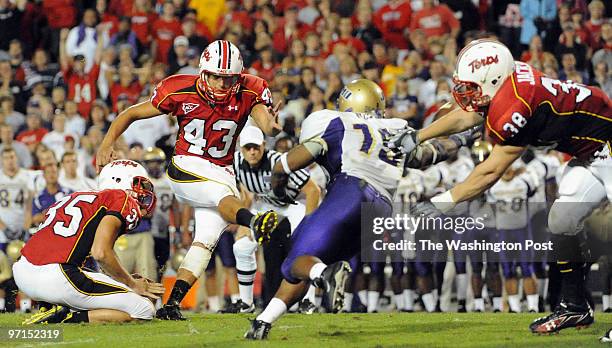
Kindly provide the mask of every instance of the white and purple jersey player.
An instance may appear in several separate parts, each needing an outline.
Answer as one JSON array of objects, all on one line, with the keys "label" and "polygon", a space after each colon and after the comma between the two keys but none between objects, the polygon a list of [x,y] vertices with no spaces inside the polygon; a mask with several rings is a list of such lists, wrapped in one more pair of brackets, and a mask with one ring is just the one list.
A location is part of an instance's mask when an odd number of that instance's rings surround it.
[{"label": "white and purple jersey player", "polygon": [[322,110],[312,114],[305,119],[302,125],[300,143],[315,142],[321,145],[322,149],[315,159],[328,175],[327,195],[317,210],[302,221],[292,236],[292,248],[281,268],[286,281],[294,283],[300,281],[291,275],[291,267],[296,258],[302,255],[311,255],[319,258],[327,264],[342,260],[347,260],[360,251],[361,212],[363,203],[368,204],[375,216],[390,216],[392,211],[391,200],[402,174],[402,157],[392,153],[383,145],[391,133],[406,127],[406,121],[398,119],[386,119],[370,118],[359,113]]}]

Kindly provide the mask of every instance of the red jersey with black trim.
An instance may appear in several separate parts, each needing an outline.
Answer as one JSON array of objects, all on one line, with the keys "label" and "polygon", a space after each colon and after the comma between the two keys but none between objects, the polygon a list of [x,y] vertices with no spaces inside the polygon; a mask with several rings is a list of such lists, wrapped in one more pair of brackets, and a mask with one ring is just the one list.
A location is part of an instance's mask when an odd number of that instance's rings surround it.
[{"label": "red jersey with black trim", "polygon": [[114,215],[122,221],[121,234],[133,229],[137,226],[141,218],[139,204],[125,190],[111,189],[112,190],[76,192],[59,200],[47,210],[45,221],[40,225],[37,231],[22,249],[22,255],[26,257],[29,262],[36,265],[43,265],[57,263],[81,266],[85,259],[90,253],[97,228],[103,217],[107,215]]},{"label": "red jersey with black trim", "polygon": [[175,154],[201,157],[217,165],[228,166],[232,165],[237,138],[253,108],[256,104],[272,105],[272,97],[266,81],[258,77],[248,74],[241,74],[239,92],[232,95],[228,102],[216,104],[205,99],[204,93],[199,86],[199,75],[173,75],[163,80],[156,86],[151,99],[152,104],[161,112],[174,115],[177,119],[179,126],[179,131],[175,146]]},{"label": "red jersey with black trim", "polygon": [[515,62],[515,71],[502,85],[492,100],[486,115],[486,126],[493,142],[504,145],[525,146],[551,146],[555,149],[589,162],[603,146],[609,146],[612,141],[612,102],[601,89],[576,83],[571,81],[562,81],[548,77],[528,64],[521,62]]}]

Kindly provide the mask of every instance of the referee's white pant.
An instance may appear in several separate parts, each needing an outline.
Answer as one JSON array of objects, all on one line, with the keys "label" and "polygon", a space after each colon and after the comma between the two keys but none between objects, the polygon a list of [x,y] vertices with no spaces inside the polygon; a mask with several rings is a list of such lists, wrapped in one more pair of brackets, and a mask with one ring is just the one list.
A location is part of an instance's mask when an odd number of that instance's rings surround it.
[{"label": "referee's white pant", "polygon": [[298,225],[302,220],[304,218],[306,209],[305,205],[299,202],[295,202],[298,204],[290,204],[284,207],[279,206],[271,204],[263,200],[258,199],[254,200],[250,209],[252,213],[257,214],[255,213],[271,210],[275,210],[279,214],[285,217],[289,220],[291,227],[291,232],[293,232]]},{"label": "referee's white pant", "polygon": [[84,271],[76,266],[61,264],[34,265],[23,256],[13,266],[13,272],[15,281],[20,290],[35,300],[69,307],[73,309],[82,310],[111,309],[128,313],[132,318],[148,320],[152,319],[155,312],[154,304],[148,299],[137,294],[127,286],[102,273]]}]

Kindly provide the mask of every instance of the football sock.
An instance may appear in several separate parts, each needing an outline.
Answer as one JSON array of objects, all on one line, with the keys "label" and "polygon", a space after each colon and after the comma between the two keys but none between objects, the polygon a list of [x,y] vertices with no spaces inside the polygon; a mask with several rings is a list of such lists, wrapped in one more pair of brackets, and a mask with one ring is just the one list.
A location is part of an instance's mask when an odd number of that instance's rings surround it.
[{"label": "football sock", "polygon": [[214,312],[218,312],[220,309],[220,301],[218,296],[209,296],[208,299],[208,303],[209,311]]},{"label": "football sock", "polygon": [[576,236],[556,235],[552,234],[551,240],[555,246],[554,255],[557,261],[557,265],[561,274],[561,299],[575,304],[580,305],[585,303],[584,292],[584,281],[583,265],[584,263],[580,245],[580,238]]},{"label": "football sock", "polygon": [[191,287],[189,283],[179,278],[175,283],[167,302],[168,305],[179,306],[185,296]]},{"label": "football sock", "polygon": [[422,295],[422,300],[424,304],[425,308],[427,312],[434,312],[435,310],[436,305],[435,296],[433,292],[431,292],[426,294]]},{"label": "football sock", "polygon": [[23,299],[21,300],[20,301],[20,308],[21,312],[25,312],[26,311],[31,310],[32,304],[31,299]]},{"label": "football sock", "polygon": [[368,302],[367,295],[367,290],[361,290],[359,291],[358,292],[358,296],[360,301],[362,305],[367,307]]},{"label": "football sock", "polygon": [[610,295],[602,295],[602,300],[603,310],[610,308]]},{"label": "football sock", "polygon": [[538,305],[539,307],[539,295],[537,294],[530,294],[532,295],[527,295],[528,310],[532,310],[537,312],[539,310]]},{"label": "football sock", "polygon": [[268,323],[272,323],[274,322],[287,311],[287,307],[285,303],[281,300],[277,298],[273,298],[269,303],[261,314],[257,316],[256,320],[260,320]]},{"label": "football sock", "polygon": [[311,284],[308,289],[303,299],[306,300],[306,299],[310,301],[313,304],[315,304],[316,300],[315,299],[316,292],[316,288]]},{"label": "football sock", "polygon": [[415,295],[415,291],[411,289],[404,289],[403,294],[404,298],[403,303],[404,307],[402,308],[405,310],[413,310],[414,308]]},{"label": "football sock", "polygon": [[234,303],[241,299],[241,296],[238,294],[231,294],[230,297],[232,303]]},{"label": "football sock", "polygon": [[327,266],[323,263],[319,262],[312,266],[309,272],[309,276],[310,280],[314,280],[313,281],[318,278],[321,277],[322,272],[324,271]]},{"label": "football sock", "polygon": [[520,299],[519,295],[508,295],[508,300],[509,306],[511,311],[519,313],[520,311],[521,313],[520,303]]},{"label": "football sock", "polygon": [[500,297],[493,297],[493,309],[495,310],[502,311],[502,298]]},{"label": "football sock", "polygon": [[484,299],[482,298],[475,298],[474,301],[474,310],[484,312],[485,310]]},{"label": "football sock", "polygon": [[315,296],[315,304],[317,307],[321,307],[322,303],[322,296],[316,295]]},{"label": "football sock", "polygon": [[244,208],[242,208],[237,211],[236,216],[236,223],[243,226],[248,227],[250,228],[250,224],[252,220],[252,219],[255,215],[251,213],[248,209]]},{"label": "football sock", "polygon": [[5,310],[5,298],[0,298],[0,310]]},{"label": "football sock", "polygon": [[548,288],[548,278],[539,278],[537,279],[538,283],[538,294],[541,298],[545,299],[547,294]]},{"label": "football sock", "polygon": [[78,311],[72,312],[68,314],[67,318],[62,321],[64,323],[85,323],[89,322],[88,311],[86,310],[81,310],[83,311]]},{"label": "football sock", "polygon": [[398,294],[394,294],[393,296],[396,308],[398,311],[403,309],[404,307],[404,298],[402,293]]},{"label": "football sock", "polygon": [[376,291],[368,291],[367,294],[367,311],[370,313],[376,311],[378,306],[378,301],[380,296],[380,292]]},{"label": "football sock", "polygon": [[233,249],[236,261],[236,266],[240,297],[243,302],[249,305],[253,304],[253,285],[255,278],[257,265],[255,252],[257,248],[257,243],[245,237],[237,240],[233,245]]},{"label": "football sock", "polygon": [[465,274],[457,274],[456,277],[457,294],[456,295],[458,300],[465,300],[467,295],[468,281],[468,275],[464,273]]},{"label": "football sock", "polygon": [[344,303],[344,305],[343,310],[346,312],[351,312],[353,296],[353,293],[351,293],[345,292]]}]

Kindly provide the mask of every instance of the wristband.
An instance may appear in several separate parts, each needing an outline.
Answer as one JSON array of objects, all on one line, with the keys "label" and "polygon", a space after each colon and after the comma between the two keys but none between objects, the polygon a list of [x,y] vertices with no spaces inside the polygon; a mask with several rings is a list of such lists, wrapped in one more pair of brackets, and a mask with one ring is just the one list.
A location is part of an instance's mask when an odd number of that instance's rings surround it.
[{"label": "wristband", "polygon": [[454,208],[456,204],[450,192],[450,190],[449,190],[435,196],[430,199],[431,203],[437,208],[444,213]]},{"label": "wristband", "polygon": [[280,160],[284,173],[288,175],[292,173],[292,172],[289,167],[287,160],[287,152],[280,157]]}]

